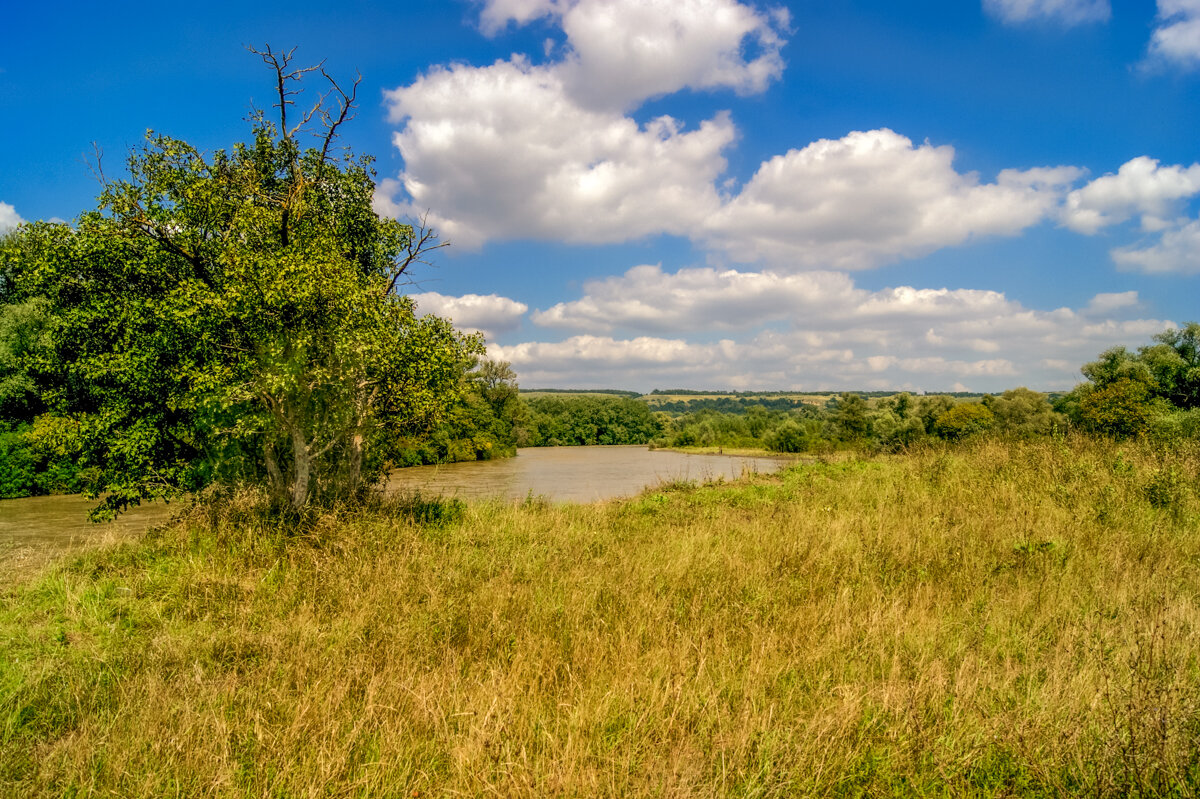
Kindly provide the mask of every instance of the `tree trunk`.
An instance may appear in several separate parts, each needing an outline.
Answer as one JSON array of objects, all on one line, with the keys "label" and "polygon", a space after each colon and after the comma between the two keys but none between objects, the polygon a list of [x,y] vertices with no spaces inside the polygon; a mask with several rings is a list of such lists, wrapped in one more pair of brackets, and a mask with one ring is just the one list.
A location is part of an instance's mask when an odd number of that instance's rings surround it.
[{"label": "tree trunk", "polygon": [[361,479],[362,465],[363,461],[364,437],[359,431],[350,436],[350,450],[347,469],[346,490],[348,500],[354,498],[357,493]]},{"label": "tree trunk", "polygon": [[280,500],[287,496],[287,488],[284,477],[279,467],[276,454],[274,441],[268,439],[264,446],[264,453],[265,463],[270,482],[271,497],[276,500]]},{"label": "tree trunk", "polygon": [[294,457],[295,471],[291,494],[291,504],[294,509],[300,509],[307,504],[309,496],[311,476],[311,454],[302,434],[295,429],[292,434]]}]

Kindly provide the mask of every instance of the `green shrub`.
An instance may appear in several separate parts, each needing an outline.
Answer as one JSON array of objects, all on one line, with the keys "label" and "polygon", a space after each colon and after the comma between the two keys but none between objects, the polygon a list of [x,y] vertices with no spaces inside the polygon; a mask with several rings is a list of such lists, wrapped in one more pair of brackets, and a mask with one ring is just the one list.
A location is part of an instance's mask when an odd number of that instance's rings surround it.
[{"label": "green shrub", "polygon": [[995,418],[992,412],[982,404],[970,403],[964,403],[955,406],[941,414],[937,419],[935,426],[935,432],[941,438],[953,441],[957,441],[987,429],[993,425]]}]

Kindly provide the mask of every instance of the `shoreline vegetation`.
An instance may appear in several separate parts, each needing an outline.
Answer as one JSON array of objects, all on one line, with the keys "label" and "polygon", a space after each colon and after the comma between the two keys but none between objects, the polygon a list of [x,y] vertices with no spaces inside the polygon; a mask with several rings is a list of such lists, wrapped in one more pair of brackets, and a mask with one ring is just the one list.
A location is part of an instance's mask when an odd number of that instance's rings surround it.
[{"label": "shoreline vegetation", "polygon": [[299,525],[272,516],[262,498],[242,493],[204,504],[140,539],[66,559],[27,583],[7,586],[0,607],[0,788],[12,795],[397,795],[794,796],[799,795],[1184,796],[1200,788],[1200,605],[1200,448],[1072,436],[1021,442],[983,436],[957,445],[931,444],[900,454],[838,455],[732,483],[680,484],[597,505],[393,500],[354,509],[313,511]]}]

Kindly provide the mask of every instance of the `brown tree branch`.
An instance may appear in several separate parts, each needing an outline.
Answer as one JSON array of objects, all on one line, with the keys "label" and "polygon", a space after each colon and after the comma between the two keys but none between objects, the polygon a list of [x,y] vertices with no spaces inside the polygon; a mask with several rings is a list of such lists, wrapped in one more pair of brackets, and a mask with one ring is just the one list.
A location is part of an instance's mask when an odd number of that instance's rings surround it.
[{"label": "brown tree branch", "polygon": [[392,294],[400,280],[414,264],[433,265],[427,256],[436,250],[449,246],[450,242],[441,240],[437,232],[428,226],[427,221],[429,212],[427,210],[418,220],[414,220],[410,226],[412,230],[412,234],[407,243],[404,251],[393,272],[385,293]]},{"label": "brown tree branch", "polygon": [[[334,78],[327,73],[322,67],[320,71],[332,86],[331,91],[322,97],[321,110],[321,115],[327,129],[323,141],[321,150],[320,163],[324,165],[330,147],[339,127],[354,117],[350,112],[355,106],[358,88],[362,80],[362,74],[358,73],[349,94],[344,91]],[[332,115],[324,110],[322,106],[325,98],[335,91],[339,94],[337,119],[333,119]]]},{"label": "brown tree branch", "polygon": [[275,72],[278,101],[276,105],[279,110],[279,133],[285,138],[291,138],[295,132],[287,127],[287,107],[295,104],[291,97],[301,94],[302,90],[288,89],[288,81],[299,82],[306,73],[322,69],[322,64],[313,66],[288,70],[296,48],[283,52],[275,52],[268,43],[266,49],[261,51],[252,46],[247,46],[247,50],[257,55]]}]

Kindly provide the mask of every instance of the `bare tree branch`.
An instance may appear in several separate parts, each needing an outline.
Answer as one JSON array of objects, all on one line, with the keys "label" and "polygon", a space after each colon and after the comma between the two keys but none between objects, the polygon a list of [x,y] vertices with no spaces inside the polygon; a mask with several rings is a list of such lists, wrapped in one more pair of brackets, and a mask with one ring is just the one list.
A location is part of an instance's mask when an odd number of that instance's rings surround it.
[{"label": "bare tree branch", "polygon": [[441,240],[437,232],[428,226],[427,221],[429,212],[427,211],[417,220],[411,222],[412,234],[409,238],[403,254],[394,269],[386,291],[387,294],[392,294],[400,280],[414,264],[433,265],[428,256],[434,251],[449,246],[450,242]]},{"label": "bare tree branch", "polygon": [[100,183],[102,187],[107,188],[109,184],[103,169],[102,161],[104,153],[98,142],[92,141],[92,155],[84,154],[82,157],[85,165],[92,177]]},{"label": "bare tree branch", "polygon": [[[334,78],[327,73],[322,66],[320,71],[332,86],[331,91],[322,96],[322,102],[319,107],[322,118],[325,123],[327,131],[322,144],[320,163],[324,165],[330,147],[339,127],[346,122],[353,119],[355,115],[350,113],[355,106],[358,87],[363,79],[361,73],[357,74],[349,95],[344,91]],[[333,119],[333,115],[323,109],[323,105],[325,98],[335,91],[339,94],[337,119]]]},{"label": "bare tree branch", "polygon": [[[305,73],[322,70],[323,62],[317,65],[289,70],[290,63],[297,48],[284,52],[275,52],[268,43],[265,49],[261,51],[252,46],[247,46],[247,50],[259,56],[275,72],[278,98],[280,134],[285,138],[292,138],[296,130],[289,130],[287,123],[287,107],[295,104],[291,98],[302,93],[302,90],[288,88],[289,82],[299,82]],[[308,116],[315,112],[315,108]]]}]

